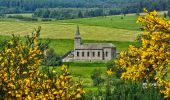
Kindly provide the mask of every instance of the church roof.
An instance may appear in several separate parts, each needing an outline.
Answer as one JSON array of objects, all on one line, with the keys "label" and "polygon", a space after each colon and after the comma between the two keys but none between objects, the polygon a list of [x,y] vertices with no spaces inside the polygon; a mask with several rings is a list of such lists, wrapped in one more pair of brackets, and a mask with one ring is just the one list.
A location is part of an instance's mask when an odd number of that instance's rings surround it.
[{"label": "church roof", "polygon": [[98,49],[109,48],[116,47],[111,43],[85,43],[81,45],[76,48],[77,49]]}]

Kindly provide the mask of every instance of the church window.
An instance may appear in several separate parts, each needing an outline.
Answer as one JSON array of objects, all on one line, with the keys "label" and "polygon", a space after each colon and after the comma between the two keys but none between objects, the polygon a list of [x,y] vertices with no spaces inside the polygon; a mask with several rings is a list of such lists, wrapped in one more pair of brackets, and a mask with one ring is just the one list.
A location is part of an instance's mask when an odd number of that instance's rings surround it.
[{"label": "church window", "polygon": [[98,52],[98,57],[100,57],[100,52]]},{"label": "church window", "polygon": [[89,57],[89,52],[87,52],[87,57]]},{"label": "church window", "polygon": [[106,52],[106,57],[108,57],[108,52]]},{"label": "church window", "polygon": [[82,57],[84,57],[84,52],[82,52]]},{"label": "church window", "polygon": [[77,52],[77,57],[79,57],[79,52]]},{"label": "church window", "polygon": [[95,52],[93,52],[93,57],[95,57]]}]

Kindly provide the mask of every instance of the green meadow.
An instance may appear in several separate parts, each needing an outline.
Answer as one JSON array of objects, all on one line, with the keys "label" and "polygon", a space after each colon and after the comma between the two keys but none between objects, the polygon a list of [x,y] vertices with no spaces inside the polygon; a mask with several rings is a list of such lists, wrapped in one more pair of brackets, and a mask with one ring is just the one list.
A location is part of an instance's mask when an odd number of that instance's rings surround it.
[{"label": "green meadow", "polygon": [[85,40],[100,40],[119,41],[133,41],[137,38],[135,37],[141,33],[139,31],[131,30],[120,29],[114,28],[97,26],[93,26],[71,23],[62,23],[57,21],[47,22],[33,22],[15,21],[1,21],[0,24],[0,35],[6,35],[15,34],[23,36],[28,34],[32,32],[33,30],[39,26],[43,27],[42,28],[41,32],[41,36],[42,38],[59,39],[73,39],[76,30],[76,26],[79,25],[82,38]]},{"label": "green meadow", "polygon": [[106,16],[102,17],[86,18],[76,19],[68,20],[64,20],[60,22],[72,23],[81,24],[91,26],[98,26],[111,28],[114,29],[112,28],[116,29],[131,30],[139,31],[140,26],[141,25],[136,23],[138,16],[134,15],[116,15],[114,16]]}]

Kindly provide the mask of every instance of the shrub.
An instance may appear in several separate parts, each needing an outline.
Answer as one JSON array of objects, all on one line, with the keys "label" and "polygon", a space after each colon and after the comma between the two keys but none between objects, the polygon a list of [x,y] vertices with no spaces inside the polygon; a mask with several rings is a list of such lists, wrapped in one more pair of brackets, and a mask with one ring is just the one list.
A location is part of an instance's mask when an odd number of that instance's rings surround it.
[{"label": "shrub", "polygon": [[61,61],[60,56],[59,56],[55,53],[54,49],[50,48],[46,53],[46,56],[43,61],[42,64],[48,66],[56,66],[61,65]]},{"label": "shrub", "polygon": [[170,11],[169,9],[167,14],[170,18]]},{"label": "shrub", "polygon": [[7,16],[4,14],[0,14],[0,18],[5,18]]},{"label": "shrub", "polygon": [[93,84],[94,86],[98,86],[104,82],[104,79],[101,77],[102,71],[98,69],[94,69],[92,73],[91,78],[93,80]]},{"label": "shrub", "polygon": [[45,49],[41,49],[41,42],[39,41],[40,29],[39,27],[39,29],[35,31],[32,35],[32,37],[26,36],[25,38],[25,42],[21,41],[20,37],[13,35],[12,39],[5,41],[7,42],[2,45],[1,44],[0,55],[0,99],[15,99],[13,100],[20,99],[26,99],[30,100],[37,99],[41,99],[43,98],[44,100],[51,99],[63,99],[67,100],[81,98],[81,95],[85,93],[82,87],[82,83],[73,81],[72,76],[69,74],[67,66],[62,65],[61,69],[57,75],[56,70],[52,70],[47,73],[40,73],[39,71],[39,67],[45,55],[44,56]]},{"label": "shrub", "polygon": [[[106,90],[106,100],[114,100],[112,99],[117,100],[162,100],[163,97],[159,91],[160,90],[156,87],[152,87],[144,88],[143,87],[142,83],[136,83],[130,82],[130,81],[125,83],[124,81],[117,79],[112,79],[108,88],[110,88]],[[112,89],[109,91],[107,90]]]},{"label": "shrub", "polygon": [[48,18],[42,18],[41,21],[52,21],[52,19]]},{"label": "shrub", "polygon": [[87,91],[85,95],[84,94],[83,99],[88,100],[163,100],[163,96],[159,91],[161,90],[158,87],[150,86],[146,88],[144,88],[142,83],[137,83],[130,81],[124,82],[123,80],[117,79],[115,78],[114,74],[111,74],[107,76],[106,82],[106,86],[105,90],[100,88],[96,91]]},{"label": "shrub", "polygon": [[[163,85],[165,90],[161,91],[161,93],[165,93],[165,97],[170,97],[170,83],[166,78],[168,71],[168,67],[170,63],[170,21],[164,18],[158,16],[157,11],[152,11],[154,12],[148,12],[149,13],[145,16],[139,18],[137,22],[141,22],[145,30],[145,31],[142,35],[141,40],[142,44],[141,47],[137,47],[130,45],[128,51],[126,52],[121,52],[119,57],[117,61],[116,62],[119,68],[123,70],[123,72],[121,75],[121,79],[126,81],[131,80],[137,82],[139,82],[145,80],[147,83],[156,81],[158,86],[162,87]],[[148,11],[145,9],[146,13]]]},{"label": "shrub", "polygon": [[117,68],[115,62],[112,60],[108,62],[107,61],[106,66],[107,70],[111,69],[112,71],[116,73],[116,77],[119,78],[120,78],[122,71],[121,69]]},{"label": "shrub", "polygon": [[167,13],[165,11],[164,13],[164,18],[168,17],[167,16]]},{"label": "shrub", "polygon": [[38,21],[38,19],[33,17],[32,18],[30,17],[25,17],[21,15],[9,15],[8,18],[13,18],[18,19],[24,21]]}]

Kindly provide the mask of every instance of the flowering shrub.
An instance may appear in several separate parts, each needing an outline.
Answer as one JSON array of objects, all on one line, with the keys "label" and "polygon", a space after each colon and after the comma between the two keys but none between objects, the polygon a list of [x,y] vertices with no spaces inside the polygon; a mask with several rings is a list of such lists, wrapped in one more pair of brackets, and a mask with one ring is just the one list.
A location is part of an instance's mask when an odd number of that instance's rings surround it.
[{"label": "flowering shrub", "polygon": [[[62,65],[61,69],[61,73],[59,74],[53,74],[56,76],[50,77],[48,76],[50,75],[40,73],[39,71],[39,67],[45,55],[45,51],[46,50],[41,48],[41,43],[39,40],[39,35],[40,29],[37,29],[32,35],[32,37],[27,36],[24,42],[18,37],[13,35],[12,39],[3,44],[1,49],[0,50],[0,99],[24,99],[28,100],[39,99],[45,99],[43,100],[50,99],[64,99],[62,100],[80,98],[83,93],[84,95],[84,91],[82,87],[82,83],[80,82],[74,82],[68,71],[68,70],[67,66]],[[55,72],[54,70],[50,73]]]},{"label": "flowering shrub", "polygon": [[170,97],[170,82],[166,81],[166,76],[168,72],[168,66],[170,63],[170,21],[161,17],[158,16],[156,11],[151,12],[147,12],[147,10],[145,10],[148,14],[145,16],[139,18],[137,22],[141,22],[145,31],[142,35],[141,41],[142,43],[141,47],[137,48],[137,47],[130,45],[128,51],[129,52],[121,52],[119,57],[117,61],[116,62],[119,68],[124,70],[121,76],[122,81],[123,80],[143,81],[150,82],[156,81],[158,85],[163,86],[165,86],[164,90],[162,90],[162,93],[164,93],[165,97]]}]

